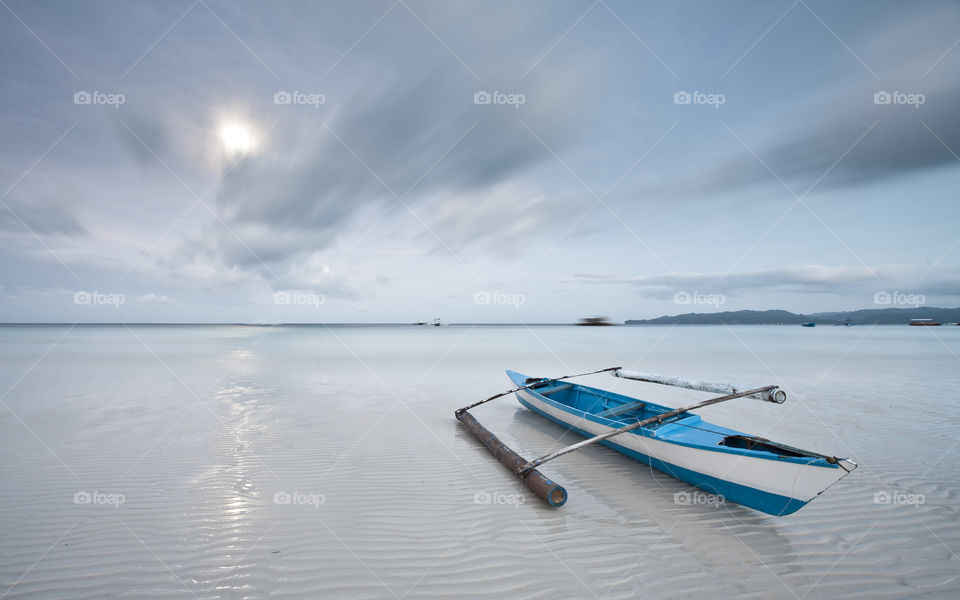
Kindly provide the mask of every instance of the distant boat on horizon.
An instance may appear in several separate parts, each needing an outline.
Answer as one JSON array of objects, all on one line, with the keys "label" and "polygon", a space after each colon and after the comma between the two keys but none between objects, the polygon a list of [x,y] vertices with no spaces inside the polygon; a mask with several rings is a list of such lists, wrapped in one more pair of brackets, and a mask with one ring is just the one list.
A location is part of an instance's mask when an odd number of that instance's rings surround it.
[{"label": "distant boat on horizon", "polygon": [[923,318],[919,319],[911,319],[909,325],[914,326],[941,326],[941,323],[936,322],[929,318]]},{"label": "distant boat on horizon", "polygon": [[614,324],[609,321],[606,317],[601,316],[597,317],[592,317],[580,319],[580,321],[575,325],[582,326],[613,326]]},{"label": "distant boat on horizon", "polygon": [[804,327],[815,327],[817,323],[813,322],[808,322],[806,323],[802,323],[801,326]]},{"label": "distant boat on horizon", "polygon": [[836,323],[835,322],[834,326],[844,326],[849,327],[853,325],[853,323],[848,317],[845,321]]}]

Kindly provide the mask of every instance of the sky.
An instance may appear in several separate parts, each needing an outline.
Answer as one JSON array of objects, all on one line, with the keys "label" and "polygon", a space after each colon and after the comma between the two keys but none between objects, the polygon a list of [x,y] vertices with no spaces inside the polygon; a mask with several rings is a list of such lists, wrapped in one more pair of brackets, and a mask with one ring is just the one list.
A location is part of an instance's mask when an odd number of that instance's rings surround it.
[{"label": "sky", "polygon": [[714,2],[429,2],[418,0],[327,2],[37,2],[1,0],[0,22],[0,322],[410,322],[438,317],[448,322],[569,322],[599,314],[617,321],[679,313],[783,308],[796,312],[960,305],[960,6],[956,2],[796,1]]}]

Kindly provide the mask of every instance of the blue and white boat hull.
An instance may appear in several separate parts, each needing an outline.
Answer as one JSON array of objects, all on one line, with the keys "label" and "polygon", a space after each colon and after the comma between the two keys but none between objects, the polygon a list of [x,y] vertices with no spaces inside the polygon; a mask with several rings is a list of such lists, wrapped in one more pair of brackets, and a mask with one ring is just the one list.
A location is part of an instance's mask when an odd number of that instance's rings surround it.
[{"label": "blue and white boat hull", "polygon": [[[677,438],[692,437],[687,431],[678,431],[677,427],[687,427],[678,422],[653,429],[644,428],[620,434],[601,443],[630,457],[724,499],[774,515],[786,515],[797,511],[830,486],[856,468],[856,464],[848,459],[840,459],[831,463],[819,455],[801,456],[780,456],[766,452],[757,452],[705,445],[702,440],[685,440]],[[533,411],[573,430],[584,436],[594,436],[623,427],[624,422],[614,422],[592,413],[575,409],[530,389],[516,392],[521,404]],[[691,414],[700,431],[707,425],[722,437],[740,433],[703,422]],[[507,372],[520,385],[526,377],[516,372]]]}]

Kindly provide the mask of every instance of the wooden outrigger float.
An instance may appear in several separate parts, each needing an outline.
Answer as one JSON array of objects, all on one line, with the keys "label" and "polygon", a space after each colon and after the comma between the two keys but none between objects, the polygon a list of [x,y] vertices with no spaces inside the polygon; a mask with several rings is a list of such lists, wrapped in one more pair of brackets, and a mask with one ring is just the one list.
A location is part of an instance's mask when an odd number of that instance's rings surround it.
[{"label": "wooden outrigger float", "polygon": [[[457,410],[454,415],[516,476],[536,495],[556,508],[567,501],[567,491],[537,470],[544,463],[587,446],[600,443],[711,493],[770,514],[785,515],[796,511],[857,466],[855,462],[803,450],[704,422],[690,411],[734,399],[747,397],[780,404],[786,400],[786,393],[775,385],[757,387],[693,380],[680,377],[635,372],[612,367],[605,369],[555,378],[533,378],[511,371],[506,372],[518,387]],[[504,444],[469,413],[469,409],[512,393],[526,407],[583,435],[587,439],[530,461],[526,460]],[[567,379],[608,371],[618,377],[700,391],[723,394],[693,405],[675,409],[585,386],[560,382]]]},{"label": "wooden outrigger float", "polygon": [[485,403],[535,385],[548,382],[555,382],[571,378],[616,370],[618,366],[585,373],[565,376],[547,380],[541,379],[533,380],[527,384],[495,395],[455,411],[456,418],[467,427],[470,432],[489,449],[500,462],[523,481],[531,491],[553,507],[560,507],[567,501],[566,489],[547,478],[534,468],[527,468],[529,463],[500,441],[497,437],[484,427],[467,411]]}]

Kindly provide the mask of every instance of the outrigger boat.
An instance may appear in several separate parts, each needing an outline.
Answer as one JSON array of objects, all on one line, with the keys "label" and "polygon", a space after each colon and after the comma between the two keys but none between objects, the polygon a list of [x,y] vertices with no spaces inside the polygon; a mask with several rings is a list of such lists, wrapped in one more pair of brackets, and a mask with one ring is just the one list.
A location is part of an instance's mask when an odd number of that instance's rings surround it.
[{"label": "outrigger boat", "polygon": [[[567,501],[566,490],[540,473],[536,468],[546,462],[594,443],[600,443],[707,492],[765,513],[780,516],[794,513],[858,466],[853,461],[799,449],[704,421],[691,410],[738,398],[747,397],[782,404],[787,396],[777,385],[751,388],[732,384],[689,380],[679,377],[640,373],[612,367],[593,372],[551,379],[530,377],[514,371],[506,371],[516,388],[458,410],[455,415],[495,456],[536,494],[552,506],[559,507]],[[522,406],[589,438],[528,462],[508,448],[469,413],[469,409],[514,392]],[[724,394],[688,407],[675,409],[603,390],[563,381],[569,378],[608,371],[617,377]]]}]

